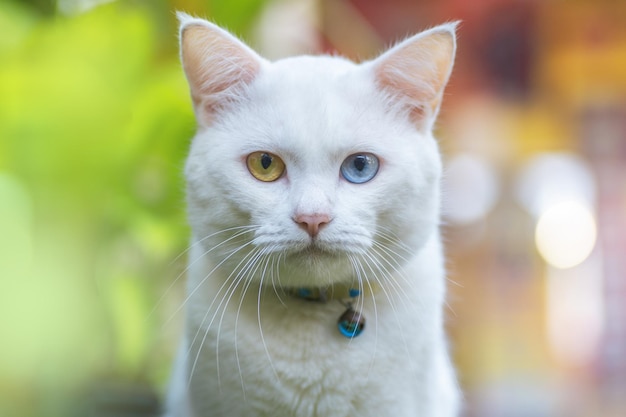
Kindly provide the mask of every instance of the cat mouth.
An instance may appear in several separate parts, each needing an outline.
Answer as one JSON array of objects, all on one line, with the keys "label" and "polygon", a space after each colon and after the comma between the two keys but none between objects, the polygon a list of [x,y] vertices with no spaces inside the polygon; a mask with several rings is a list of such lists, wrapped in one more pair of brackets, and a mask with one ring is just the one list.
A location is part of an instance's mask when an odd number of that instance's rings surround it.
[{"label": "cat mouth", "polygon": [[288,247],[289,256],[297,257],[301,257],[310,259],[331,258],[343,255],[345,251],[339,249],[328,243],[322,243],[314,240],[306,244],[302,244]]},{"label": "cat mouth", "polygon": [[313,241],[305,247],[298,252],[301,254],[307,256],[315,257],[322,256],[337,255],[334,251],[329,250],[326,246],[315,241]]},{"label": "cat mouth", "polygon": [[369,245],[361,240],[357,239],[325,239],[317,237],[305,240],[282,239],[278,240],[274,237],[268,237],[262,236],[255,239],[255,245],[266,248],[268,253],[281,253],[290,258],[324,259],[341,258],[352,255],[362,255],[368,251]]}]

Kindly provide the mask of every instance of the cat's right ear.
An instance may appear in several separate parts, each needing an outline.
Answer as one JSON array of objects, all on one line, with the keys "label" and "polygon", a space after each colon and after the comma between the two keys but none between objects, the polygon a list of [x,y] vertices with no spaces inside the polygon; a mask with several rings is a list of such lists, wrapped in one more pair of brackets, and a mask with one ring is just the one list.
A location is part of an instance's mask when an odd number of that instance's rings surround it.
[{"label": "cat's right ear", "polygon": [[456,48],[456,37],[455,32],[459,22],[454,22],[435,27],[414,36],[398,44],[367,65],[373,70],[378,86],[406,108],[412,121],[421,128],[431,129],[440,107],[444,89],[448,81],[453,66]]},{"label": "cat's right ear", "polygon": [[255,79],[264,63],[263,59],[245,44],[225,30],[203,19],[195,18],[180,12],[176,14],[180,23],[180,50],[182,65],[188,81],[197,119],[200,124],[207,125],[211,123],[215,113],[226,104],[240,97],[245,87]]}]

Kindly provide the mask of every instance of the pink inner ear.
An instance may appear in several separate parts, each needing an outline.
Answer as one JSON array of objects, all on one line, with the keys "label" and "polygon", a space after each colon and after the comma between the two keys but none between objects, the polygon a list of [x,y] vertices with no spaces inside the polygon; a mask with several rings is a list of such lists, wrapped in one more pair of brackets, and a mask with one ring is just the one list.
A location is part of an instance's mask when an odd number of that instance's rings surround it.
[{"label": "pink inner ear", "polygon": [[375,68],[375,77],[381,88],[390,92],[405,102],[410,108],[410,117],[415,122],[422,121],[429,115],[435,115],[441,102],[442,93],[449,76],[453,62],[455,45],[453,33],[448,30],[442,30],[423,35],[419,35],[404,42],[381,56]]},{"label": "pink inner ear", "polygon": [[260,70],[261,62],[257,55],[236,39],[217,27],[201,25],[192,25],[183,29],[182,38],[182,57],[183,65],[189,84],[194,105],[202,111],[205,117],[209,117],[229,94],[228,90],[252,82]]}]

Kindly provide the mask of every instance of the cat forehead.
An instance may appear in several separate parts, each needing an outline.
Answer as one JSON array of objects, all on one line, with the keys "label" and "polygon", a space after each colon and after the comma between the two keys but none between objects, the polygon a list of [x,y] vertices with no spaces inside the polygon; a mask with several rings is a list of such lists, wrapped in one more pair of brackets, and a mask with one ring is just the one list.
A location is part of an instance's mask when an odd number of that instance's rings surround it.
[{"label": "cat forehead", "polygon": [[377,88],[374,77],[366,68],[341,57],[323,56],[299,56],[265,64],[249,90],[249,98],[244,105],[236,107],[232,118],[228,118],[227,132],[237,131],[239,147],[243,153],[259,150],[271,151],[294,161],[326,160],[329,164],[343,159],[349,154],[359,152],[370,152],[382,156],[399,150],[410,141],[406,134],[414,130],[387,109],[383,94]]},{"label": "cat forehead", "polygon": [[303,102],[316,97],[327,101],[334,94],[346,94],[351,88],[358,91],[357,84],[361,89],[369,82],[367,73],[361,70],[360,66],[344,58],[328,56],[299,56],[283,59],[266,65],[260,73],[257,80],[257,85],[268,93],[277,96],[284,95],[280,98],[284,100],[289,98],[298,99]]},{"label": "cat forehead", "polygon": [[284,148],[289,151],[300,153],[327,155],[335,153],[341,155],[346,152],[374,150],[379,144],[372,140],[383,134],[378,131],[386,124],[383,118],[387,115],[377,103],[374,83],[361,71],[359,66],[345,59],[332,57],[297,57],[283,60],[273,63],[261,73],[253,88],[257,93],[253,96],[251,111],[244,116],[256,118],[254,124],[257,128],[263,126],[269,131],[263,136],[269,149]]},{"label": "cat forehead", "polygon": [[342,74],[358,68],[358,65],[345,58],[338,56],[321,55],[317,56],[304,55],[281,59],[271,63],[266,69],[277,75],[294,77],[301,76],[314,76],[323,78],[330,77]]},{"label": "cat forehead", "polygon": [[344,58],[327,56],[300,56],[276,61],[264,67],[252,86],[254,106],[261,110],[260,114],[268,121],[295,128],[303,128],[318,134],[320,130],[331,129],[335,133],[339,130],[347,128],[355,129],[370,122],[371,117],[363,117],[366,113],[377,112],[382,109],[377,103],[377,90],[373,76],[356,64]]}]

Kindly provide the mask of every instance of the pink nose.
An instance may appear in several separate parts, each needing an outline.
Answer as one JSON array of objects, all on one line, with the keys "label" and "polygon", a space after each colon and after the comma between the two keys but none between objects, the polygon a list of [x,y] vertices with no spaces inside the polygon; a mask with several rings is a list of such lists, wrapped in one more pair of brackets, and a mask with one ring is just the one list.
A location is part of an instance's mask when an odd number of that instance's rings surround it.
[{"label": "pink nose", "polygon": [[294,217],[294,221],[312,237],[316,237],[318,234],[320,229],[323,225],[328,224],[331,220],[330,216],[326,214],[299,214]]}]

